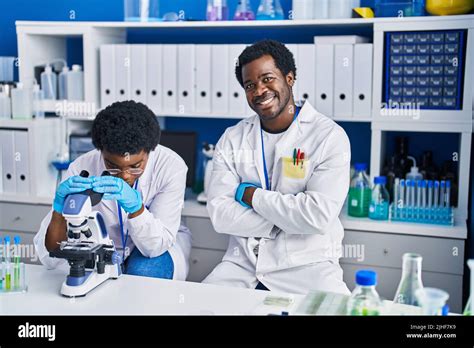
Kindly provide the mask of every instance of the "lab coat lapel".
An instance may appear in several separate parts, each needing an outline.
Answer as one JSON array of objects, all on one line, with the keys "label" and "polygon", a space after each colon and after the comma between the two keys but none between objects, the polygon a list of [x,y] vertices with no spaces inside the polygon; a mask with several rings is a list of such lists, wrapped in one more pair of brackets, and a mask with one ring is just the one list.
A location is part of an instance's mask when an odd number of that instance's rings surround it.
[{"label": "lab coat lapel", "polygon": [[249,125],[250,129],[247,135],[247,140],[253,152],[254,156],[254,163],[256,167],[260,181],[261,188],[265,188],[265,177],[263,167],[262,149],[261,138],[261,131],[260,120],[258,116],[254,116],[252,121],[249,120]]}]

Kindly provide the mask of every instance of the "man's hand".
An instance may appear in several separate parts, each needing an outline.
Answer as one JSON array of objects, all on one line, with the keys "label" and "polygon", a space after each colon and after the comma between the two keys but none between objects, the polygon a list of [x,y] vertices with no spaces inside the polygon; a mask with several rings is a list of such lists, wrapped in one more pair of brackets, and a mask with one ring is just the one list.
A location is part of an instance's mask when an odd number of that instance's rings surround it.
[{"label": "man's hand", "polygon": [[261,187],[260,186],[250,183],[241,183],[238,187],[235,194],[235,200],[241,204],[243,206],[247,208],[252,208],[252,203],[253,195],[256,189]]},{"label": "man's hand", "polygon": [[93,178],[92,188],[95,192],[104,193],[103,199],[108,200],[117,200],[122,208],[128,213],[136,216],[136,213],[142,212],[143,205],[141,196],[139,192],[128,185],[125,181],[120,178],[111,176],[101,176]]},{"label": "man's hand", "polygon": [[56,213],[62,214],[64,202],[66,197],[71,194],[82,192],[88,189],[92,189],[93,178],[89,178],[78,176],[71,176],[60,184],[57,188],[53,204],[53,208]]}]

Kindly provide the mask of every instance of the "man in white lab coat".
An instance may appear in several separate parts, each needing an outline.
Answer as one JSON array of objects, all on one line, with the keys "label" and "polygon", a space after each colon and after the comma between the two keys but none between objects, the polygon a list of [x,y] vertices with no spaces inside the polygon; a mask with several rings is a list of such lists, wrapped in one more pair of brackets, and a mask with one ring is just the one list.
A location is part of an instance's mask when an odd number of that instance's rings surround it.
[{"label": "man in white lab coat", "polygon": [[257,115],[241,121],[235,126],[228,128],[217,144],[207,206],[214,227],[217,232],[231,235],[229,245],[223,260],[203,282],[209,283],[294,293],[305,293],[312,289],[349,294],[348,290],[342,278],[342,270],[339,264],[339,254],[343,237],[343,227],[338,217],[349,189],[350,161],[350,143],[344,130],[334,122],[314,109],[307,100],[301,108],[295,105],[292,89],[296,76],[296,69],[293,56],[283,44],[270,40],[264,40],[246,48],[240,56],[235,70],[237,79],[245,91],[248,103]]},{"label": "man in white lab coat", "polygon": [[[53,205],[53,210],[44,218],[39,231],[33,240],[41,262],[49,268],[60,266],[67,266],[67,260],[49,257],[49,251],[56,249],[60,241],[66,240],[66,222],[61,213],[65,197],[69,194],[91,189],[104,194],[101,202],[93,208],[103,215],[109,235],[126,260],[124,270],[128,274],[171,279],[185,280],[189,267],[188,262],[191,246],[191,235],[189,230],[180,223],[185,191],[187,167],[183,160],[173,151],[158,144],[161,132],[157,119],[152,111],[142,104],[131,101],[115,103],[99,112],[92,126],[92,140],[96,149],[77,158],[69,167],[66,180],[59,185]],[[84,179],[78,175],[83,170],[89,171],[90,177]],[[100,176],[105,169],[110,172],[111,176]]]}]

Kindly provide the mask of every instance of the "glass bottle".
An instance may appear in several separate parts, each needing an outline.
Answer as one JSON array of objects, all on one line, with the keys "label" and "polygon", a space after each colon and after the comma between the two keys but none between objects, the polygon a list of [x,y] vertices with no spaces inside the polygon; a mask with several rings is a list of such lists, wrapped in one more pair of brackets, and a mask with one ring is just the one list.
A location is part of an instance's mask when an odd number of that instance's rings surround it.
[{"label": "glass bottle", "polygon": [[364,163],[356,163],[354,166],[355,172],[351,180],[349,191],[348,202],[348,212],[349,216],[358,217],[368,217],[369,207],[371,198],[371,194],[370,183],[366,171],[367,165]]},{"label": "glass bottle", "polygon": [[386,181],[386,176],[379,176],[374,178],[374,187],[371,193],[371,201],[369,207],[369,218],[376,220],[388,220],[389,212],[389,205],[390,197],[388,192],[385,187]]},{"label": "glass bottle", "polygon": [[422,268],[422,256],[418,254],[412,253],[405,253],[403,256],[403,260],[402,273],[401,280],[397,289],[393,302],[403,304],[409,305],[420,306],[415,295],[415,291],[423,287],[421,276]]},{"label": "glass bottle", "polygon": [[250,0],[239,0],[236,11],[234,15],[234,20],[255,20],[255,15],[251,8],[249,1]]},{"label": "glass bottle", "polygon": [[379,315],[382,306],[382,302],[375,288],[377,281],[376,272],[369,270],[361,270],[356,273],[356,287],[352,293],[347,305],[347,315],[360,315],[364,316],[373,315]]},{"label": "glass bottle", "polygon": [[261,0],[260,4],[258,8],[256,20],[283,20],[284,16],[282,8],[279,0]]},{"label": "glass bottle", "polygon": [[228,20],[228,13],[227,0],[208,0],[207,5],[207,12],[206,17],[208,21],[221,21]]}]

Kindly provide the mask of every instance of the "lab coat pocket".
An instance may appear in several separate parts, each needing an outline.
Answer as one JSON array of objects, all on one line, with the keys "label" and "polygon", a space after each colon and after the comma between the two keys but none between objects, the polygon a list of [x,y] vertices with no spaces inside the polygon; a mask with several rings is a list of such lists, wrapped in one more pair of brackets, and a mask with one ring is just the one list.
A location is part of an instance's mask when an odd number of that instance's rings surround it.
[{"label": "lab coat pocket", "polygon": [[282,170],[283,176],[284,178],[297,179],[303,179],[306,177],[306,173],[308,166],[308,161],[306,160],[301,160],[296,164],[293,159],[294,158],[287,157],[283,157],[282,160]]}]

